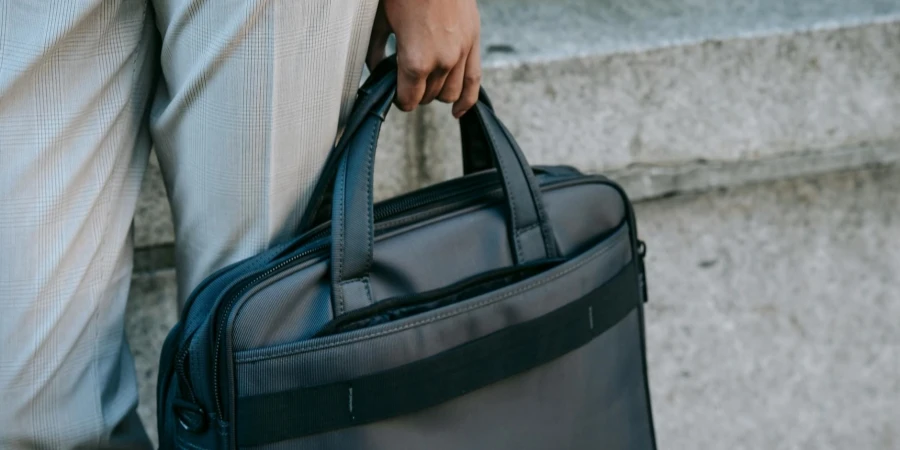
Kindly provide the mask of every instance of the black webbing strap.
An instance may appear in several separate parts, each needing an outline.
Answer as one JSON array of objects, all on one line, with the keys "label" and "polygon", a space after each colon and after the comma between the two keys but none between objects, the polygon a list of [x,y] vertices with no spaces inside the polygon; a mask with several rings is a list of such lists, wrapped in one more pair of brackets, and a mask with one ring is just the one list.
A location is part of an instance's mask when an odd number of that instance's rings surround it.
[{"label": "black webbing strap", "polygon": [[385,371],[342,382],[269,394],[237,398],[236,428],[238,445],[242,447],[266,444],[374,422],[416,412],[442,403],[549,362],[584,345],[622,320],[639,305],[640,291],[633,264],[628,264],[614,278],[582,298],[543,316],[496,332],[422,360]]}]

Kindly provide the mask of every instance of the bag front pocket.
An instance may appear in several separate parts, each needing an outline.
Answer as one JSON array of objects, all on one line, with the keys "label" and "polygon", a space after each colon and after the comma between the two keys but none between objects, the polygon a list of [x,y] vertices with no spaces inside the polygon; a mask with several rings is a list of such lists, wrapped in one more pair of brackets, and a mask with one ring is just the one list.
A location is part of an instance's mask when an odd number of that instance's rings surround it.
[{"label": "bag front pocket", "polygon": [[442,288],[427,292],[389,298],[339,317],[326,324],[314,337],[322,337],[371,327],[424,313],[467,300],[502,288],[540,274],[565,262],[562,258],[545,260],[499,269],[472,277]]}]

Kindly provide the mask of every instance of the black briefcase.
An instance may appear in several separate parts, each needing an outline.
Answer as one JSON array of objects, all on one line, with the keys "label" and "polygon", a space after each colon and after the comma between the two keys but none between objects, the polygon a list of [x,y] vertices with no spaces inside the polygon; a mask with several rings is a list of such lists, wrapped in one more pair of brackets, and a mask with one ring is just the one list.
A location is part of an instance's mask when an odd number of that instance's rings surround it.
[{"label": "black briefcase", "polygon": [[466,176],[372,205],[374,156],[380,128],[396,94],[396,65],[390,59],[376,69],[361,89],[343,135],[327,161],[302,224],[302,235],[285,244],[214,273],[192,292],[180,321],[165,342],[158,385],[159,431],[162,448],[214,449],[227,448],[372,450],[376,449],[479,450],[516,449],[655,449],[646,369],[643,306],[645,292],[642,243],[638,239],[632,206],[621,188],[603,176],[584,175],[569,167],[530,167],[508,130],[498,120],[486,96],[460,120]]}]

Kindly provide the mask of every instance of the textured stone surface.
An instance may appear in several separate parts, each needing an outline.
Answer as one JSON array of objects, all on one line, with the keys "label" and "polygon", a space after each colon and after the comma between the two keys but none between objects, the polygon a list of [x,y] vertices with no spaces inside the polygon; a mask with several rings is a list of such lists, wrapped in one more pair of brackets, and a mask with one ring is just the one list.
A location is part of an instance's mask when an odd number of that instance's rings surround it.
[{"label": "textured stone surface", "polygon": [[140,396],[139,413],[152,440],[157,443],[155,394],[159,360],[162,344],[167,334],[177,321],[176,286],[174,271],[165,270],[140,274],[133,277],[126,322],[128,339],[134,355],[139,382]]},{"label": "textured stone surface", "polygon": [[781,34],[814,29],[825,29],[871,22],[897,19],[900,14],[900,3],[894,0],[796,0],[788,2],[780,0],[559,0],[480,0],[483,24],[482,39],[488,64],[494,66],[530,61],[558,60],[580,55],[619,53],[682,45],[716,39]]},{"label": "textured stone surface", "polygon": [[646,164],[634,165],[624,169],[607,171],[603,173],[620,183],[626,190],[632,200],[644,200],[681,193],[692,193],[727,187],[737,187],[745,184],[760,183],[803,177],[807,177],[839,171],[878,167],[900,162],[900,141],[850,147],[793,153],[743,161],[696,161],[680,164]]},{"label": "textured stone surface", "polygon": [[[647,316],[652,387],[657,430],[662,449],[848,449],[894,450],[900,443],[900,376],[900,299],[895,280],[900,267],[900,166],[896,166],[650,201],[637,205],[642,237],[647,241],[650,297]],[[128,326],[142,380],[142,416],[152,428],[157,357],[161,343],[174,320],[174,278],[169,270],[135,277]]]},{"label": "textured stone surface", "polygon": [[647,314],[652,388],[659,441],[665,449],[897,449],[900,441],[900,329],[900,299],[896,279],[900,269],[900,173],[897,167],[757,186],[711,194],[677,197],[640,204],[638,212],[642,235],[647,240],[650,301]]},{"label": "textured stone surface", "polygon": [[[659,42],[648,41],[649,50],[601,54],[587,54],[561,59],[500,65],[485,71],[484,83],[500,115],[533,163],[565,162],[589,171],[606,171],[636,164],[676,164],[697,160],[747,160],[814,149],[851,146],[897,139],[896,117],[900,116],[900,60],[900,22],[885,22],[849,28],[780,33],[748,38],[732,38],[654,48]],[[458,132],[444,105],[435,105],[427,115],[425,131],[425,161],[429,179],[444,179],[459,173]]]}]

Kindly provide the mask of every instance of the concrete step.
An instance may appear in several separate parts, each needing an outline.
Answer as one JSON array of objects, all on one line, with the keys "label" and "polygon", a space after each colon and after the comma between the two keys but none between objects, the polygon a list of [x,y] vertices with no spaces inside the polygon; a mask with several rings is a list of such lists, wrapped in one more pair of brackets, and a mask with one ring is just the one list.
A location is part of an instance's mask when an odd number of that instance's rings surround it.
[{"label": "concrete step", "polygon": [[660,446],[670,449],[896,449],[900,438],[900,424],[897,420],[900,401],[900,299],[896,280],[900,262],[900,166],[790,180],[642,202],[637,213],[643,235],[647,241],[649,298],[647,320],[650,377]]},{"label": "concrete step", "polygon": [[580,57],[625,53],[637,53],[657,49],[688,46],[709,41],[788,35],[806,31],[832,29],[893,21],[897,19],[899,5],[894,0],[859,0],[854,2],[801,0],[786,2],[779,0],[630,0],[559,0],[552,2],[537,0],[481,0],[479,4],[483,21],[482,40],[487,51],[485,58],[490,66],[517,65],[523,62],[555,61]]},{"label": "concrete step", "polygon": [[[639,164],[644,166],[682,164],[700,160],[733,162],[898,139],[896,121],[900,108],[900,1],[841,2],[760,0],[748,2],[712,0],[568,0],[549,2],[534,0],[489,0],[483,4],[487,71],[484,82],[499,113],[533,163],[567,162],[588,171],[607,171]],[[425,182],[454,176],[459,170],[456,128],[442,107],[428,109],[423,129]]]}]

